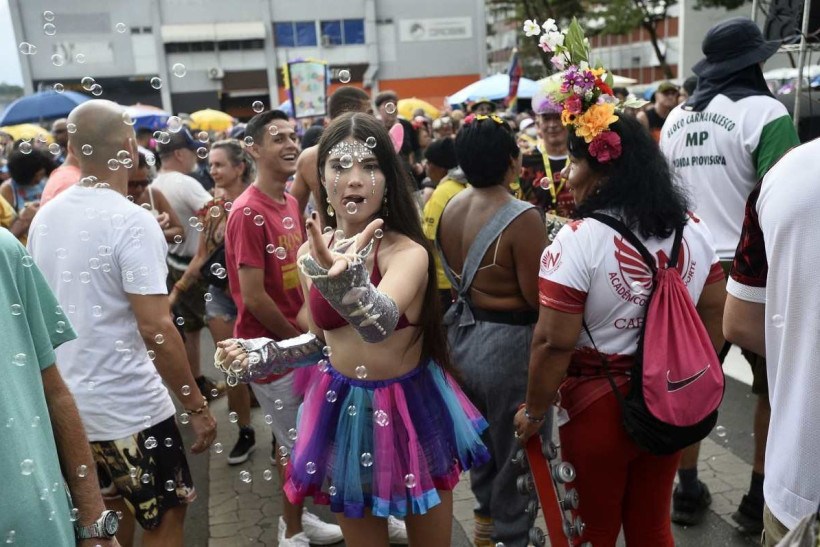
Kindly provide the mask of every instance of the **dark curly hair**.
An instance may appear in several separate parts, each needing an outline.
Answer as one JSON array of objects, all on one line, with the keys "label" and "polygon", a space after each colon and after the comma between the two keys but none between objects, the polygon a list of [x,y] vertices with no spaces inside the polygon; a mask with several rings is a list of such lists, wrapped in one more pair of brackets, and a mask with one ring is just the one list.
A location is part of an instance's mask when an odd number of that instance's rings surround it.
[{"label": "dark curly hair", "polygon": [[471,185],[478,188],[484,188],[502,184],[509,169],[510,161],[518,158],[520,151],[517,145],[515,137],[509,125],[503,120],[500,124],[492,118],[472,119],[474,120],[464,124],[458,132],[455,141],[455,148],[458,164],[464,172]]},{"label": "dark curly hair", "polygon": [[583,202],[576,204],[575,218],[584,218],[597,211],[612,210],[618,211],[626,224],[637,231],[645,238],[655,237],[663,239],[668,237],[685,221],[689,203],[685,192],[675,181],[669,165],[658,145],[632,114],[619,113],[619,119],[609,127],[621,137],[622,156],[607,163],[600,163],[590,155],[588,147],[583,138],[577,136],[571,131],[568,137],[568,150],[573,157],[587,160],[592,170],[603,175],[603,181],[598,190],[587,197]]}]

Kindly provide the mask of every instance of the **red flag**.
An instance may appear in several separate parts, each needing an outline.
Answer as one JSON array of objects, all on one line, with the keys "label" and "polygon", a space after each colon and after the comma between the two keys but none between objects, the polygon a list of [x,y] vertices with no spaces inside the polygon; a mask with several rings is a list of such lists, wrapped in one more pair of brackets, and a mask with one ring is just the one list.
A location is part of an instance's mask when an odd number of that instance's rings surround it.
[{"label": "red flag", "polygon": [[523,71],[518,54],[517,48],[513,48],[508,71],[509,79],[509,90],[508,95],[504,101],[505,106],[509,108],[514,108],[516,103],[519,84]]}]

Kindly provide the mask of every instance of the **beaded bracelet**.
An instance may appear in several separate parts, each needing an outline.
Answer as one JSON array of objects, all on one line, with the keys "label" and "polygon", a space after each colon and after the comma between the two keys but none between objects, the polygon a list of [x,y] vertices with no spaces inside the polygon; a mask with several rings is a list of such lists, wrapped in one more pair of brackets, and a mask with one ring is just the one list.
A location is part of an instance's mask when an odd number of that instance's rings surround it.
[{"label": "beaded bracelet", "polygon": [[204,413],[207,409],[208,407],[208,403],[207,398],[203,396],[203,404],[197,409],[193,410],[185,409],[188,414],[200,414]]}]

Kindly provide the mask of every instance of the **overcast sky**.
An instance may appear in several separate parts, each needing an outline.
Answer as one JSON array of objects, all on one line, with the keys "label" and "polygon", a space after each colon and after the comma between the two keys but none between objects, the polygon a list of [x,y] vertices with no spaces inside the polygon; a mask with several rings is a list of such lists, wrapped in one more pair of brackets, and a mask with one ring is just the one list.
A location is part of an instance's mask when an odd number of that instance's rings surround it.
[{"label": "overcast sky", "polygon": [[13,33],[8,0],[0,0],[0,56],[3,60],[0,64],[0,83],[6,83],[20,85],[23,83],[20,66],[19,53],[17,46],[16,39]]}]

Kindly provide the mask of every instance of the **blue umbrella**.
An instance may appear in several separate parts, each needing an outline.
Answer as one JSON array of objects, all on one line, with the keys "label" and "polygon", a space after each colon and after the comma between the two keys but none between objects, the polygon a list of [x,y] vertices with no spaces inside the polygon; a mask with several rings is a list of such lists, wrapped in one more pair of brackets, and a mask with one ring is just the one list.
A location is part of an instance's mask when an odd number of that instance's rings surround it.
[{"label": "blue umbrella", "polygon": [[[458,104],[481,99],[499,100],[507,97],[509,92],[509,74],[496,74],[473,83],[447,97],[448,104]],[[533,80],[522,77],[519,82],[518,94],[518,98],[531,99],[538,85]]]},{"label": "blue umbrella", "polygon": [[0,126],[18,124],[60,118],[66,116],[78,105],[91,99],[87,96],[73,91],[67,91],[60,93],[49,90],[22,97],[10,103],[0,117]]},{"label": "blue umbrella", "polygon": [[155,107],[137,104],[125,107],[126,111],[134,122],[134,129],[147,128],[154,130],[164,129],[167,125],[167,121],[171,114]]}]

